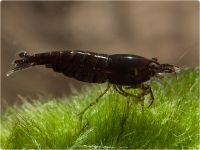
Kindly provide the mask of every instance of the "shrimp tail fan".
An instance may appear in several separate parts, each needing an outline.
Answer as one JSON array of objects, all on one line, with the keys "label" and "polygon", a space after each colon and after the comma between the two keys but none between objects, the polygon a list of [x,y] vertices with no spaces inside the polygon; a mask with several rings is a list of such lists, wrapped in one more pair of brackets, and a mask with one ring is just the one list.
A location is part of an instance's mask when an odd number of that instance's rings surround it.
[{"label": "shrimp tail fan", "polygon": [[36,65],[36,61],[35,63],[34,61],[30,55],[28,55],[24,50],[23,52],[19,52],[18,55],[20,58],[21,59],[18,59],[14,60],[12,64],[12,68],[7,74],[7,76],[9,76],[14,73],[19,71],[24,70],[31,67]]}]

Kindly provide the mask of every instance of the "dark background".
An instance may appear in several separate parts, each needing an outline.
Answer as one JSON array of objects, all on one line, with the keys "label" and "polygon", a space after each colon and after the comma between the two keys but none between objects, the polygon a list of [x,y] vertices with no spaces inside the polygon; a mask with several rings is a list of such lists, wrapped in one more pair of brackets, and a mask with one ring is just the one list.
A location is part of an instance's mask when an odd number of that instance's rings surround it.
[{"label": "dark background", "polygon": [[147,2],[132,1],[126,2],[50,2],[9,2],[3,1],[1,4],[1,99],[3,106],[19,102],[18,94],[27,97],[35,98],[39,95],[46,97],[50,95],[60,97],[65,96],[78,89],[84,85],[91,86],[91,84],[80,82],[73,79],[67,78],[43,67],[37,67],[11,75],[10,77],[6,77],[10,64],[15,57],[15,53],[22,50],[32,53],[71,49],[73,50],[78,49],[110,54],[117,53],[127,53],[141,55],[148,58],[157,57],[161,63],[169,63],[184,67],[198,66],[198,46],[199,6],[198,1],[189,2],[189,1],[177,2],[170,1],[168,2],[151,1]]}]

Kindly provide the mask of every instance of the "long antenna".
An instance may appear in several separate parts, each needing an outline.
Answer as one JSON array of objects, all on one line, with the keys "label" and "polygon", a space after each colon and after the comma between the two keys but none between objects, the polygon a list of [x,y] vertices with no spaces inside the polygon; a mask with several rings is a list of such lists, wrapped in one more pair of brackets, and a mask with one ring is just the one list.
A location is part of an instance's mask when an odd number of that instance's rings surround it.
[{"label": "long antenna", "polygon": [[184,57],[190,50],[191,49],[186,49],[176,62],[175,65],[179,66],[178,65],[178,64]]}]

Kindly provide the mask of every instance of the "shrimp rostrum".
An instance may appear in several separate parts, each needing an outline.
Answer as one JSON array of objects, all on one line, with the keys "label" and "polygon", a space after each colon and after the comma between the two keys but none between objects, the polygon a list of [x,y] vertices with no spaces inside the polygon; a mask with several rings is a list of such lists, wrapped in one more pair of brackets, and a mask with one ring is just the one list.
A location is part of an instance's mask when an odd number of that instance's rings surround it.
[{"label": "shrimp rostrum", "polygon": [[[92,103],[81,112],[82,114],[90,107],[97,103],[100,98],[108,91],[111,86],[120,94],[124,96],[134,97],[134,98],[143,103],[145,95],[150,95],[151,102],[150,105],[153,103],[154,97],[150,86],[143,83],[147,81],[152,77],[162,75],[166,73],[175,73],[178,68],[173,65],[167,64],[160,64],[156,58],[149,59],[140,56],[128,54],[117,54],[109,55],[83,51],[79,50],[75,51],[67,50],[65,51],[56,51],[44,53],[40,53],[29,55],[25,52],[21,52],[17,55],[21,58],[13,61],[13,69],[8,72],[7,76],[15,72],[39,65],[44,65],[48,68],[52,68],[55,72],[62,73],[66,76],[80,81],[92,83],[103,83],[107,82],[108,86],[104,92]],[[126,92],[126,88],[136,88],[141,90],[141,93],[139,95],[135,95],[128,92]]]}]

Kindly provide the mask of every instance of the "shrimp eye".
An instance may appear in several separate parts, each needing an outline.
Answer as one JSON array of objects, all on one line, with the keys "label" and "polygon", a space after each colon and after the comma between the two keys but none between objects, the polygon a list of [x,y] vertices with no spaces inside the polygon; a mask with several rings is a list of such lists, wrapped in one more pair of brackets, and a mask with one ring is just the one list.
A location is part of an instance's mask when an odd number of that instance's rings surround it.
[{"label": "shrimp eye", "polygon": [[148,65],[151,67],[155,68],[159,68],[160,66],[160,65],[154,62],[152,62]]},{"label": "shrimp eye", "polygon": [[158,59],[155,57],[151,59],[154,60],[152,61],[158,62]]}]

